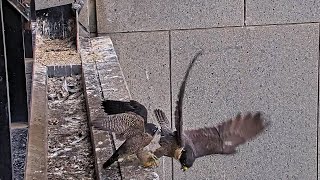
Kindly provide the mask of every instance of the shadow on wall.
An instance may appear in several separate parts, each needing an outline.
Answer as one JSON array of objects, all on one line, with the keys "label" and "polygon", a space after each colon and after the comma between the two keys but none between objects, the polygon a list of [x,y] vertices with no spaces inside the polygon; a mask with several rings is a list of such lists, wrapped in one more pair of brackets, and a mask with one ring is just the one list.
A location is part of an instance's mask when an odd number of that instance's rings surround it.
[{"label": "shadow on wall", "polygon": [[37,21],[37,34],[38,34],[45,38],[52,39],[57,39],[76,38],[76,14],[74,9],[72,9],[72,5],[68,3],[68,5],[59,6],[41,10],[36,11]]}]

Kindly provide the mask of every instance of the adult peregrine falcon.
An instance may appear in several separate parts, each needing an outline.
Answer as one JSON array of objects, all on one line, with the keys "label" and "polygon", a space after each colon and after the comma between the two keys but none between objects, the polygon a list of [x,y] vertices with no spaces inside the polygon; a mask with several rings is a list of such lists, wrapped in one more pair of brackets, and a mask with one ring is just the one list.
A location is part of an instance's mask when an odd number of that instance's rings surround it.
[{"label": "adult peregrine falcon", "polygon": [[92,122],[92,124],[96,129],[105,130],[110,132],[114,132],[119,139],[126,140],[103,165],[103,169],[109,166],[119,159],[126,157],[135,153],[139,159],[145,167],[150,167],[158,165],[157,158],[152,153],[144,151],[143,148],[148,145],[152,141],[153,137],[158,130],[157,126],[151,123],[147,123],[147,109],[143,105],[136,101],[132,100],[129,102],[115,101],[111,100],[107,100],[102,102],[103,109],[109,116],[102,118]]},{"label": "adult peregrine falcon", "polygon": [[179,90],[178,99],[175,110],[175,127],[176,131],[172,131],[169,127],[169,122],[163,111],[158,109],[154,111],[156,117],[161,127],[161,137],[159,143],[161,147],[157,149],[154,153],[157,157],[166,156],[173,157],[179,161],[181,165],[181,169],[185,171],[192,166],[196,158],[213,154],[231,154],[236,152],[236,147],[253,138],[265,129],[267,125],[262,117],[260,112],[253,114],[249,113],[244,116],[238,115],[233,119],[224,122],[216,126],[190,130],[183,130],[182,107],[185,89],[189,73],[195,61],[200,54],[199,52],[193,59],[187,70]]}]

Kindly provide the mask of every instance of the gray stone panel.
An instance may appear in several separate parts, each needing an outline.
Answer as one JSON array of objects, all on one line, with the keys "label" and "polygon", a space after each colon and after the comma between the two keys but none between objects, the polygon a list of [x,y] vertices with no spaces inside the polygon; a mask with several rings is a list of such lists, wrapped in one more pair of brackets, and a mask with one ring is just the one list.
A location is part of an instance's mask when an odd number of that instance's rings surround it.
[{"label": "gray stone panel", "polygon": [[74,0],[57,0],[59,1],[55,0],[35,0],[35,4],[36,10],[44,9],[54,7],[63,5],[70,4],[74,2]]},{"label": "gray stone panel", "polygon": [[[151,32],[149,33],[128,33],[112,34],[111,39],[115,47],[116,52],[123,72],[131,94],[132,98],[133,99],[138,101],[145,105],[148,110],[148,121],[156,123],[156,120],[153,114],[153,110],[156,108],[162,108],[165,112],[170,113],[170,94],[169,49],[169,36],[168,32]],[[167,158],[163,158],[162,163],[165,164],[158,168],[156,172],[160,175],[160,179],[167,178],[171,178],[171,159]]]},{"label": "gray stone panel", "polygon": [[79,13],[79,18],[78,20],[88,32],[89,30],[89,11],[88,2],[87,0],[83,0],[84,5],[83,6],[80,12]]},{"label": "gray stone panel", "polygon": [[96,1],[94,0],[88,0],[89,20],[89,32],[93,33],[97,32],[96,11]]},{"label": "gray stone panel", "polygon": [[204,49],[204,55],[199,59],[190,75],[189,82],[187,86],[183,110],[183,118],[187,129],[198,127],[211,126],[235,116],[238,112],[257,111],[263,111],[266,118],[272,121],[270,128],[256,139],[240,147],[237,154],[228,156],[216,155],[197,159],[193,167],[185,173],[181,172],[180,166],[175,160],[174,179],[292,179],[317,179],[317,114],[318,92],[319,26],[314,24],[304,25],[273,26],[249,28],[229,28],[202,30],[172,31],[172,67],[173,103],[177,98],[178,87],[188,64],[199,49]]},{"label": "gray stone panel", "polygon": [[260,0],[246,0],[246,23],[249,25],[268,24],[295,23],[316,22],[320,22],[320,1],[308,0],[291,1],[285,0],[270,1]]},{"label": "gray stone panel", "polygon": [[236,26],[243,25],[244,4],[242,0],[212,1],[190,0],[181,0],[177,1],[167,0],[158,1],[158,0],[151,1],[143,0],[139,1],[131,0],[96,0],[97,5],[98,33],[118,32],[137,31],[165,30],[172,29],[179,29],[202,28],[228,26]]}]

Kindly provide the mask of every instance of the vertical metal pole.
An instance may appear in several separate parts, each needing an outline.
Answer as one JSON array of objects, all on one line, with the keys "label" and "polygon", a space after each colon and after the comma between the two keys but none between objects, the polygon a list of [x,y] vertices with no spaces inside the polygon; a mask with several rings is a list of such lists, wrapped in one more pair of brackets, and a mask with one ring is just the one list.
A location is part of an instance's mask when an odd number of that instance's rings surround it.
[{"label": "vertical metal pole", "polygon": [[18,11],[6,0],[2,0],[3,19],[4,25],[5,35],[5,39],[7,62],[7,67],[9,86],[10,90],[9,92],[11,108],[11,122],[28,122],[28,115],[27,96],[26,85],[24,53],[23,30],[22,17]]},{"label": "vertical metal pole", "polygon": [[30,16],[31,23],[32,39],[32,48],[33,56],[35,59],[35,48],[36,32],[36,15],[35,4],[35,0],[31,0],[30,3],[30,8],[31,18]]},{"label": "vertical metal pole", "polygon": [[3,9],[3,5],[1,0],[0,3],[0,180],[11,180],[13,176],[12,160],[11,151],[11,139],[10,126],[11,122],[10,113],[10,104],[9,93],[8,80],[7,65],[6,50],[5,41],[4,26]]},{"label": "vertical metal pole", "polygon": [[34,49],[34,45],[33,38],[36,38],[34,37],[33,36],[33,32],[36,32],[34,31],[33,30],[35,22],[36,24],[36,19],[35,4],[34,0],[30,0],[30,5],[29,3],[30,9],[30,16],[29,21],[24,20],[24,41],[25,57],[28,58],[33,58]]}]

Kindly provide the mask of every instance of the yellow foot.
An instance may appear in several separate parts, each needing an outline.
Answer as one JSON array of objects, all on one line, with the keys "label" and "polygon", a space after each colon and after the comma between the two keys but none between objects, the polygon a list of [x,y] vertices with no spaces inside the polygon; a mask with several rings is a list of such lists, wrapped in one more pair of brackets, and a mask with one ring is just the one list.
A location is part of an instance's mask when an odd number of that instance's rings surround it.
[{"label": "yellow foot", "polygon": [[159,162],[157,157],[153,154],[150,152],[149,152],[146,154],[147,158],[145,162],[143,162],[143,166],[146,168],[157,167],[159,166]]}]

